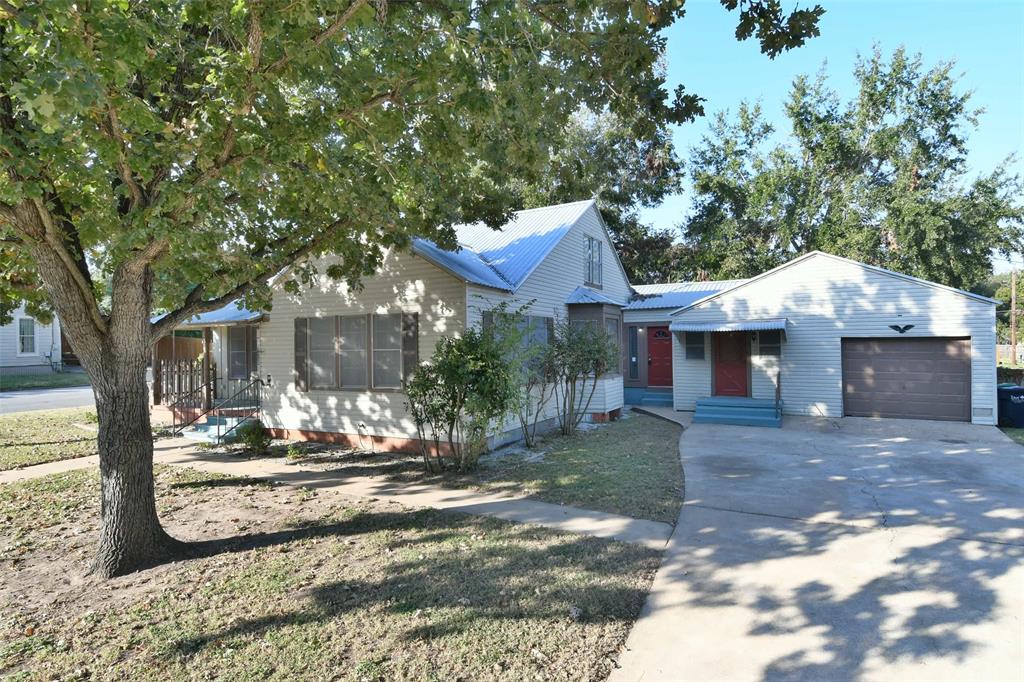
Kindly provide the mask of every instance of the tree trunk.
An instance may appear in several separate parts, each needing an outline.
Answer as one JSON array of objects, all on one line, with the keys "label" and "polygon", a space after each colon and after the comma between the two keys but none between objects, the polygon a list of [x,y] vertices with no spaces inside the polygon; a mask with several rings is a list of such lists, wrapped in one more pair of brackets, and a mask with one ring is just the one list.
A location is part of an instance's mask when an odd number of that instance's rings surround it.
[{"label": "tree trunk", "polygon": [[41,243],[33,251],[51,301],[66,333],[91,381],[96,400],[99,427],[98,440],[101,480],[101,532],[92,572],[104,577],[123,575],[155,564],[181,551],[184,545],[169,536],[162,528],[156,513],[153,473],[153,447],[146,379],[146,364],[151,352],[150,317],[152,274],[147,263],[129,263],[116,268],[111,281],[111,309],[100,327],[90,313],[90,306],[96,306],[89,294],[84,295],[53,249]]},{"label": "tree trunk", "polygon": [[179,549],[179,545],[162,528],[156,512],[153,471],[153,448],[145,374],[145,362],[133,361],[116,364],[111,376],[97,376],[96,404],[99,421],[98,445],[100,460],[102,525],[93,572],[105,577],[122,575],[160,562]]},{"label": "tree trunk", "polygon": [[124,268],[115,272],[108,342],[96,363],[84,362],[93,382],[99,421],[98,449],[100,458],[102,527],[93,572],[105,577],[121,575],[159,563],[182,549],[182,544],[172,538],[163,530],[156,512],[153,470],[153,445],[146,378],[147,359],[150,355],[149,318],[151,278],[148,268],[140,272]]}]

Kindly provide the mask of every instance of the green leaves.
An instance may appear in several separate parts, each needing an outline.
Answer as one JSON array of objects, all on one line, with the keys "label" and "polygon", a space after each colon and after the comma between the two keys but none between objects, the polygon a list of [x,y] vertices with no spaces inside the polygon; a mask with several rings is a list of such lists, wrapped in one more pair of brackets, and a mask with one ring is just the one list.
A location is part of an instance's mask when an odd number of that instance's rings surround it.
[{"label": "green leaves", "polygon": [[719,115],[709,136],[692,151],[690,168],[696,194],[692,215],[683,227],[689,253],[686,276],[750,277],[802,253],[819,249],[966,289],[991,272],[992,252],[1019,253],[1024,247],[1024,209],[1020,201],[1020,182],[1000,168],[988,176],[971,180],[966,169],[968,133],[977,123],[977,112],[970,107],[968,93],[959,92],[950,62],[926,69],[919,56],[911,57],[900,49],[887,59],[878,50],[855,65],[858,94],[846,103],[827,85],[824,74],[796,79],[785,107],[791,131],[781,142],[756,107],[742,106],[733,119]]},{"label": "green leaves", "polygon": [[[665,44],[659,32],[683,15],[681,1],[626,4],[604,0],[551,3],[476,4],[453,0],[430,4],[390,4],[385,19],[377,5],[361,0],[264,0],[258,3],[210,0],[153,0],[147,3],[55,1],[19,4],[18,17],[0,16],[0,101],[10,112],[0,118],[0,201],[12,207],[40,197],[75,259],[89,264],[93,281],[103,282],[151,243],[163,245],[152,264],[155,306],[174,310],[197,285],[211,298],[247,288],[301,256],[335,253],[346,260],[342,269],[328,274],[354,278],[374,270],[383,248],[406,245],[413,234],[450,242],[452,223],[482,219],[497,226],[517,200],[522,182],[540,187],[560,149],[576,143],[558,133],[580,108],[616,115],[629,128],[604,144],[635,174],[652,158],[662,165],[651,181],[628,177],[585,184],[608,199],[607,206],[628,207],[628,195],[648,202],[669,187],[674,163],[664,133],[666,123],[685,121],[700,113],[700,98],[680,91],[670,100],[659,63]],[[741,4],[740,18],[759,17],[757,34],[789,45],[812,30],[803,24],[789,37],[785,14],[773,3]],[[27,234],[30,226],[0,218],[0,234]],[[23,263],[32,264],[28,246],[14,245]],[[611,208],[633,227],[635,223],[628,208]],[[563,190],[579,196],[586,186],[566,183]]]}]

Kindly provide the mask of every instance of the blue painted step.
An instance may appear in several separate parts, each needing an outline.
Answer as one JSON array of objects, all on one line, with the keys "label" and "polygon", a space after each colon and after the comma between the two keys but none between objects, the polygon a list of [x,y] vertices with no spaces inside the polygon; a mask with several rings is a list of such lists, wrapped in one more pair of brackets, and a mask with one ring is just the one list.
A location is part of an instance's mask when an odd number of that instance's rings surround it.
[{"label": "blue painted step", "polygon": [[781,402],[777,411],[774,400],[768,400],[748,398],[718,397],[711,397],[698,399],[693,421],[697,423],[709,423],[756,426],[781,427],[782,420],[781,411]]},{"label": "blue painted step", "polygon": [[[217,444],[231,442],[237,439],[238,428],[233,428],[250,419],[249,417],[242,418],[213,415],[207,415],[202,422],[198,422],[182,431],[181,435],[192,440]],[[218,439],[218,430],[221,435]]]}]

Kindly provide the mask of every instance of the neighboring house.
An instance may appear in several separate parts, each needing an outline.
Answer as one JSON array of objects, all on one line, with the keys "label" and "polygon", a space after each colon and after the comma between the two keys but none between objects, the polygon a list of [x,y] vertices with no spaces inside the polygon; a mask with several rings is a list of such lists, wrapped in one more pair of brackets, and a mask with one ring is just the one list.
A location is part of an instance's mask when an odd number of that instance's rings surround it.
[{"label": "neighboring house", "polygon": [[[499,232],[482,225],[458,226],[459,252],[444,251],[425,239],[415,239],[410,251],[389,251],[378,272],[355,289],[322,276],[298,297],[276,287],[271,312],[264,316],[232,305],[194,318],[184,328],[202,330],[204,366],[217,368],[217,393],[222,400],[257,376],[261,381],[261,418],[277,437],[334,441],[378,449],[408,448],[417,436],[401,387],[419,361],[428,359],[439,339],[483,323],[487,312],[503,302],[536,318],[537,342],[545,342],[555,320],[588,320],[600,325],[622,343],[622,370],[600,378],[589,412],[592,420],[614,419],[624,403],[660,405],[697,412],[695,419],[727,421],[767,408],[777,425],[782,413],[830,417],[849,415],[943,419],[995,424],[995,300],[823,253],[813,252],[749,280],[630,286],[594,202],[586,201],[518,212]],[[515,438],[518,430],[510,419],[497,440]]]},{"label": "neighboring house", "polygon": [[13,320],[8,324],[0,325],[0,372],[7,374],[46,373],[60,369],[62,360],[62,336],[59,322],[55,316],[50,324],[46,324],[30,316],[23,305],[13,312]]},{"label": "neighboring house", "polygon": [[[700,401],[714,396],[730,399],[743,410],[757,406],[742,399],[781,400],[783,413],[826,417],[871,416],[970,421],[977,424],[996,424],[995,313],[997,301],[956,289],[815,251],[749,280],[672,285],[640,291],[649,295],[627,306],[625,314],[627,344],[638,346],[639,361],[627,367],[626,386],[663,386],[670,373],[673,408],[700,411]],[[654,335],[663,336],[667,327],[671,352],[671,373],[664,367],[666,350],[649,339]]]}]

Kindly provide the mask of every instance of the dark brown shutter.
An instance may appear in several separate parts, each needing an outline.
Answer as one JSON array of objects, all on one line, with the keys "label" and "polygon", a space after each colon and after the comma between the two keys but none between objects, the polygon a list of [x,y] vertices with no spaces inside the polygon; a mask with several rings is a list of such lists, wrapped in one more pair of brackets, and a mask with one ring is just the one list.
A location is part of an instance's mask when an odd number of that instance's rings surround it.
[{"label": "dark brown shutter", "polygon": [[402,350],[403,382],[408,382],[411,378],[417,367],[419,362],[418,353],[418,313],[402,313]]},{"label": "dark brown shutter", "polygon": [[296,388],[300,391],[307,391],[308,383],[307,329],[307,318],[296,318],[294,321],[294,372]]},{"label": "dark brown shutter", "polygon": [[555,329],[554,318],[549,317],[545,318],[545,322],[547,337],[547,341],[548,345],[554,344]]}]

